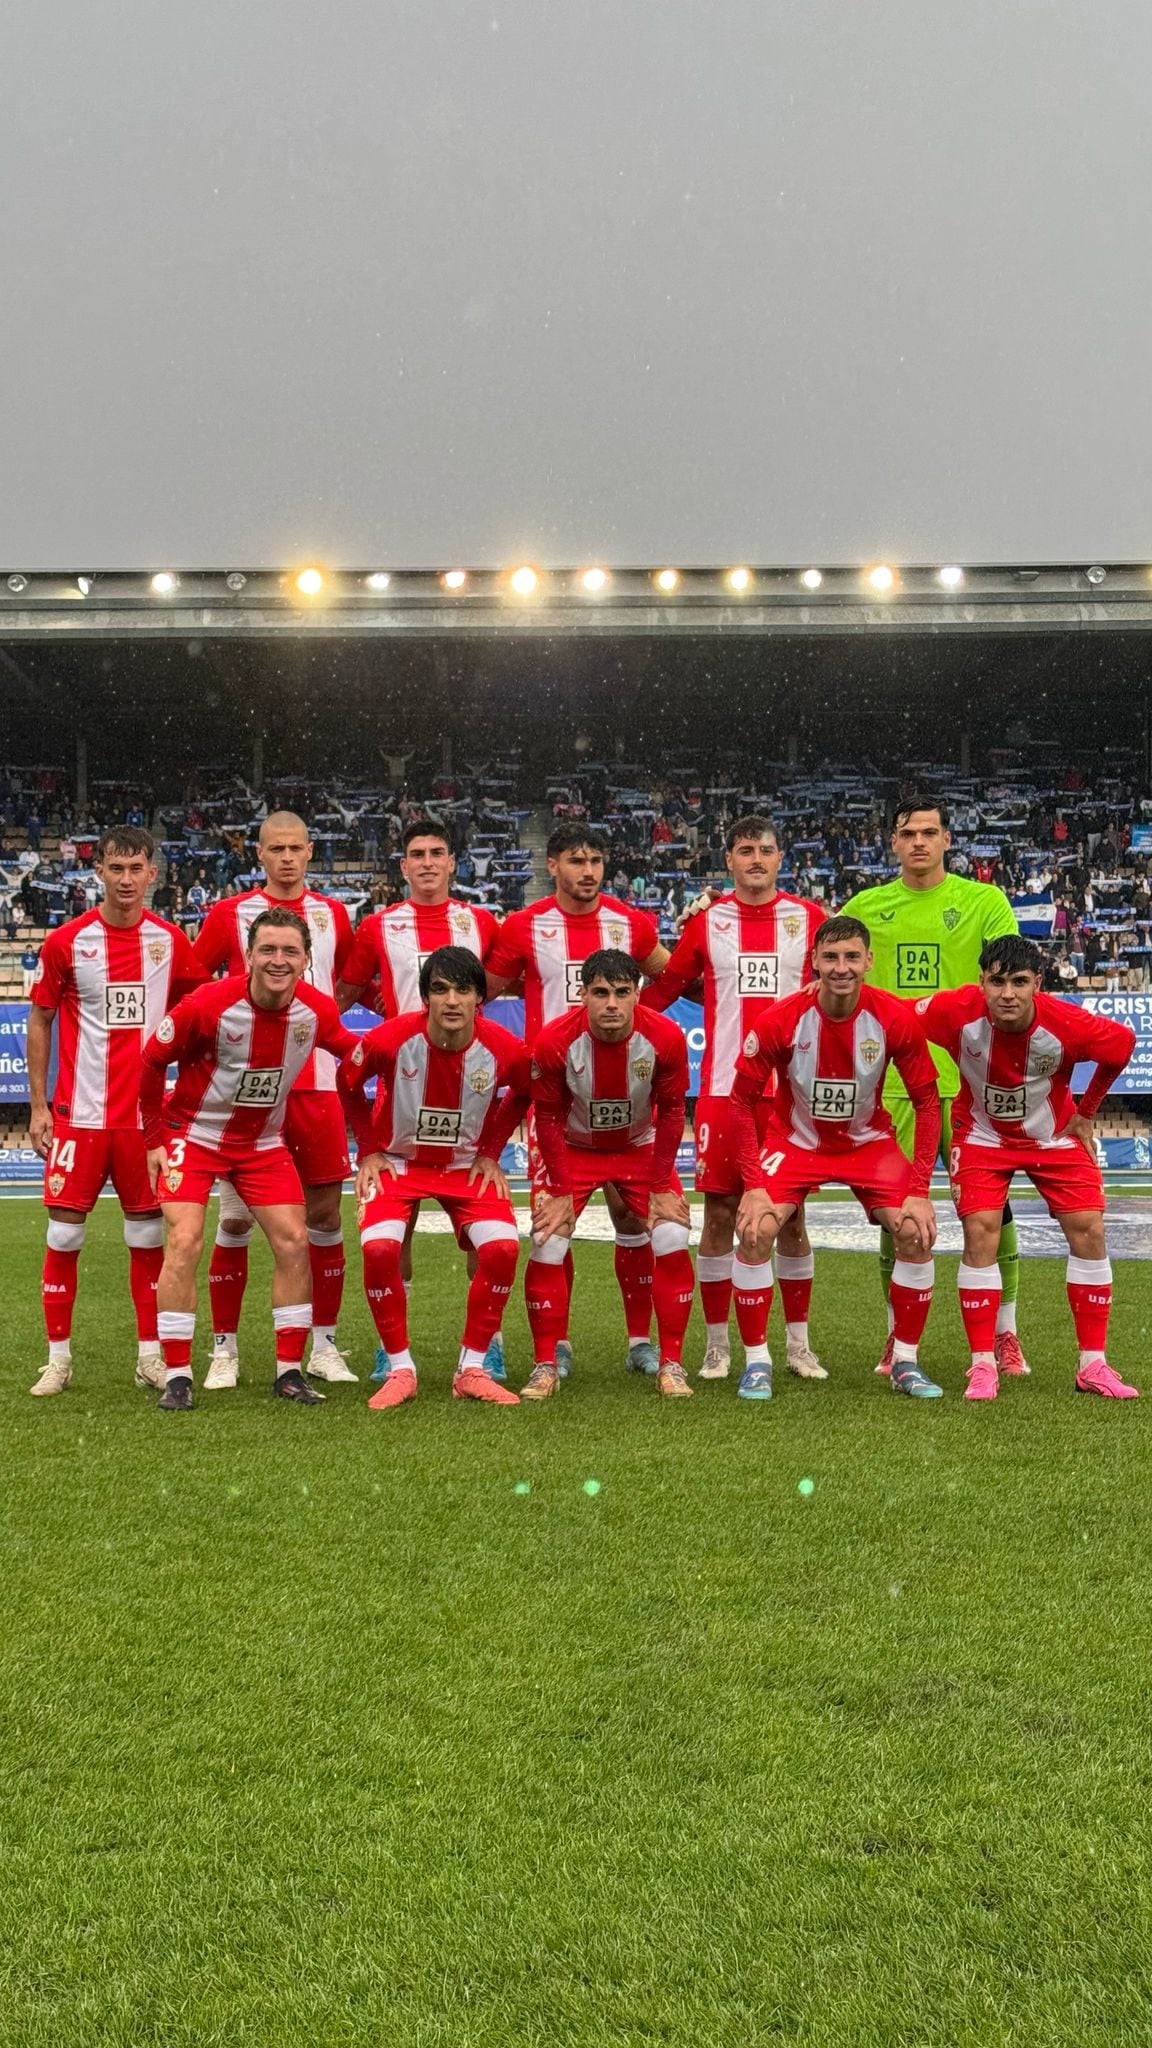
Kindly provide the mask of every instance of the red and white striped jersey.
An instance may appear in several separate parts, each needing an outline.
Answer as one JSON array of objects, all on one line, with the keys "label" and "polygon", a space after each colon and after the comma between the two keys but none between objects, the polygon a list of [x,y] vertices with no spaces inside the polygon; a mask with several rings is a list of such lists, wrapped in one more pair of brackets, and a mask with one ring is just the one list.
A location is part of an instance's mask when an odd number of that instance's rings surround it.
[{"label": "red and white striped jersey", "polygon": [[[354,942],[347,908],[340,900],[309,890],[294,900],[274,898],[262,887],[237,896],[220,899],[209,908],[192,950],[208,974],[247,975],[246,949],[251,925],[261,912],[276,905],[297,912],[308,924],[312,941],[310,963],[303,980],[332,997]],[[322,1050],[303,1068],[296,1086],[327,1091],[335,1089],[335,1062]]]},{"label": "red and white striped jersey", "polygon": [[136,925],[125,929],[108,924],[97,908],[52,930],[44,941],[31,992],[33,1003],[57,1015],[58,1065],[53,1104],[59,1114],[77,1127],[112,1130],[139,1127],[140,1046],[175,1002],[205,979],[183,931],[147,910]]},{"label": "red and white striped jersey", "polygon": [[379,976],[381,1013],[389,1018],[421,1010],[419,976],[424,963],[434,950],[449,945],[466,948],[483,961],[491,951],[501,926],[490,910],[451,899],[437,905],[422,905],[409,901],[389,906],[367,916],[356,930],[353,946],[340,978],[360,991]]},{"label": "red and white striped jersey", "polygon": [[755,1012],[766,1003],[791,995],[813,980],[811,959],[814,934],[827,915],[826,909],[808,900],[778,891],[769,904],[744,905],[730,892],[690,917],[664,970],[642,994],[642,1004],[663,1009],[703,978],[705,1043],[700,1078],[700,1094],[729,1095],[741,1048]]},{"label": "red and white striped jersey", "polygon": [[777,1083],[763,1146],[770,1150],[774,1130],[799,1149],[844,1154],[893,1134],[893,1124],[881,1097],[888,1064],[894,1063],[917,1110],[935,1108],[932,1152],[926,1159],[928,1119],[918,1114],[916,1123],[915,1192],[926,1192],[938,1144],[940,1124],[935,1070],[922,1027],[909,1003],[865,983],[855,1010],[844,1020],[828,1016],[821,1007],[816,984],[759,1011],[744,1042],[733,1087],[733,1099],[752,1109],[768,1090],[773,1074]]},{"label": "red and white striped jersey", "polygon": [[[161,1023],[143,1047],[140,1100],[148,1146],[163,1144],[175,1129],[200,1146],[235,1157],[273,1148],[281,1142],[288,1095],[318,1048],[339,1061],[360,1042],[341,1020],[333,999],[300,979],[288,1005],[268,1010],[252,1001],[246,976],[236,975],[213,982],[186,997]],[[166,1104],[163,1098],[165,1069],[175,1059],[178,1071],[175,1089]]]},{"label": "red and white striped jersey", "polygon": [[952,1115],[954,1136],[993,1149],[1021,1145],[1047,1150],[1070,1148],[1080,1141],[1061,1135],[1078,1108],[1071,1092],[1072,1071],[1078,1061],[1095,1061],[1098,1068],[1080,1102],[1080,1112],[1091,1117],[1127,1064],[1136,1043],[1131,1027],[1041,991],[1035,997],[1033,1022],[1025,1031],[1011,1032],[993,1025],[981,987],[969,985],[919,1000],[914,1006],[929,1039],[949,1052],[959,1068],[960,1084]]},{"label": "red and white striped jersey", "polygon": [[596,908],[584,913],[562,912],[554,895],[510,914],[500,929],[497,941],[485,965],[498,980],[514,982],[524,979],[525,1037],[531,1047],[541,1028],[583,1001],[580,968],[589,955],[601,949],[622,950],[642,965],[661,944],[656,924],[648,915],[603,894]]},{"label": "red and white striped jersey", "polygon": [[653,1145],[659,1109],[672,1104],[682,1110],[688,1087],[687,1050],[683,1032],[673,1020],[637,1008],[633,1030],[627,1038],[611,1044],[592,1035],[583,1005],[542,1028],[532,1054],[532,1092],[538,1120],[551,1109],[562,1120],[565,1142],[575,1148],[610,1151]]},{"label": "red and white striped jersey", "polygon": [[[524,1043],[500,1026],[477,1016],[472,1039],[463,1049],[447,1050],[434,1045],[427,1032],[427,1014],[423,1010],[384,1022],[359,1038],[342,1067],[340,1079],[361,1158],[367,1150],[383,1151],[402,1171],[409,1166],[448,1170],[472,1167],[479,1151],[496,1158],[527,1108],[529,1060]],[[372,1075],[379,1078],[374,1111],[369,1117],[361,1090]]]}]

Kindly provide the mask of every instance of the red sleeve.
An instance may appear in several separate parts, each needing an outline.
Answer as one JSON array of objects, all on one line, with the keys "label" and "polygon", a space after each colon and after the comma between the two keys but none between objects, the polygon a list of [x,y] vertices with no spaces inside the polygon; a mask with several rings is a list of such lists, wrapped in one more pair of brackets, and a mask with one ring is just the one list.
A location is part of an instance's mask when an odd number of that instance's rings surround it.
[{"label": "red sleeve", "polygon": [[705,967],[701,917],[699,913],[690,919],[674,948],[669,960],[658,976],[642,988],[640,1001],[645,1007],[662,1012],[700,978]]},{"label": "red sleeve", "polygon": [[640,963],[648,959],[653,951],[661,945],[658,928],[654,920],[646,913],[633,909],[629,913],[633,959]]},{"label": "red sleeve", "polygon": [[913,1106],[915,1120],[912,1182],[908,1193],[925,1198],[929,1192],[931,1177],[939,1152],[941,1129],[941,1115],[937,1076],[919,1020],[909,1011],[894,1032],[892,1059],[905,1084]]},{"label": "red sleeve", "polygon": [[177,927],[173,944],[172,974],[170,988],[170,1002],[175,1005],[187,994],[204,984],[209,977],[207,968],[197,956],[185,933]]},{"label": "red sleeve", "polygon": [[531,1062],[526,1047],[518,1046],[513,1056],[502,1067],[503,1092],[486,1119],[478,1150],[499,1160],[505,1146],[526,1115],[531,1099]]},{"label": "red sleeve", "polygon": [[666,1049],[662,1047],[658,1059],[653,1096],[655,1115],[655,1135],[651,1168],[653,1188],[660,1188],[672,1173],[683,1134],[689,1075],[687,1048],[682,1032],[673,1024]]},{"label": "red sleeve", "polygon": [[[1095,1060],[1096,1068],[1077,1105],[1078,1113],[1086,1117],[1095,1116],[1101,1104],[1125,1070],[1136,1046],[1136,1035],[1132,1028],[1118,1020],[1087,1011],[1077,1005],[1067,1004],[1068,1010],[1077,1012],[1075,1030],[1068,1034],[1070,1046],[1078,1058]],[[1061,1032],[1065,1028],[1061,1019]]]},{"label": "red sleeve", "polygon": [[531,1091],[535,1117],[535,1134],[551,1193],[562,1194],[570,1192],[566,1154],[565,1124],[569,1105],[562,1059],[540,1039],[537,1044],[531,1068]]},{"label": "red sleeve", "polygon": [[70,947],[62,938],[59,929],[48,934],[41,949],[31,991],[31,1000],[39,1007],[51,1012],[56,1012],[71,974]]},{"label": "red sleeve", "polygon": [[165,1133],[162,1117],[166,1072],[171,1061],[186,1058],[194,1051],[201,1037],[201,994],[194,991],[182,999],[160,1022],[156,1030],[143,1044],[141,1051],[140,1107],[146,1146],[151,1150],[164,1143]]},{"label": "red sleeve", "polygon": [[529,957],[525,929],[526,921],[521,913],[513,913],[499,930],[485,964],[489,973],[497,980],[513,981],[519,978]]},{"label": "red sleeve", "polygon": [[353,1052],[359,1041],[357,1035],[344,1025],[334,999],[317,993],[315,1003],[318,1025],[317,1046],[342,1060]]},{"label": "red sleeve", "polygon": [[918,999],[912,1006],[915,1016],[928,1040],[947,1052],[955,1059],[959,1051],[962,1030],[970,1015],[972,986],[968,985],[956,990],[943,990],[930,997]]},{"label": "red sleeve", "polygon": [[215,975],[221,967],[230,972],[235,949],[234,914],[228,906],[236,899],[222,899],[209,908],[192,949],[195,958],[209,977]]},{"label": "red sleeve", "polygon": [[772,1074],[776,1041],[772,1008],[767,1006],[756,1013],[737,1062],[730,1100],[730,1146],[744,1188],[767,1188],[767,1183],[760,1160],[760,1142],[754,1115],[755,1107],[763,1097]]},{"label": "red sleeve", "polygon": [[812,955],[816,934],[820,927],[827,919],[830,913],[827,907],[805,900],[808,914],[808,943],[802,978],[802,986],[811,984],[816,978]]},{"label": "red sleeve", "polygon": [[360,1156],[373,1149],[373,1108],[364,1094],[365,1082],[372,1077],[385,1075],[390,1047],[382,1027],[376,1027],[360,1037],[347,1033],[353,1042],[337,1071],[337,1086],[348,1124],[353,1133]]},{"label": "red sleeve", "polygon": [[348,979],[345,971],[354,946],[354,934],[346,905],[338,899],[331,899],[335,926],[334,981]]},{"label": "red sleeve", "polygon": [[347,955],[338,971],[338,979],[361,992],[372,979],[378,969],[379,947],[379,913],[372,913],[363,920],[351,938]]}]

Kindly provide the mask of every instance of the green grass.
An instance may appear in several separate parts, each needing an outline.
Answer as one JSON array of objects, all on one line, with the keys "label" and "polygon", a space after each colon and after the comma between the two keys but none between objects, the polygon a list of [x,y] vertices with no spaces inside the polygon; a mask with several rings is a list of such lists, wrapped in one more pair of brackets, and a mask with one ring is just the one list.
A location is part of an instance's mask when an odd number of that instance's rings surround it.
[{"label": "green grass", "polygon": [[[413,1410],[371,1417],[351,1387],[314,1412],[270,1403],[264,1260],[255,1261],[242,1388],[170,1417],[130,1385],[134,1351],[117,1212],[101,1204],[84,1255],[73,1392],[40,1404],[25,1395],[42,1357],[36,1288],[43,1218],[33,1203],[2,1211],[10,1325],[4,1390],[0,2041],[30,2048],[539,2047],[978,2044],[1147,2043],[1152,1939],[1148,1658],[1150,1402],[1116,1406],[1075,1398],[1060,1266],[1024,1263],[1021,1324],[1037,1370],[990,1409],[965,1409],[951,1259],[925,1352],[950,1390],[938,1405],[902,1403],[872,1376],[881,1317],[870,1260],[821,1255],[812,1332],[835,1376],[826,1387],[784,1381],[770,1407],[740,1405],[731,1382],[673,1404],[624,1372],[609,1251],[579,1253],[576,1377],[550,1406],[481,1412],[447,1399],[464,1274],[450,1239],[419,1241],[413,1327],[425,1390]],[[1115,1358],[1142,1377],[1152,1271],[1119,1270]],[[370,1330],[356,1277],[346,1327],[366,1365]],[[520,1378],[528,1349],[518,1300],[508,1348]]]}]

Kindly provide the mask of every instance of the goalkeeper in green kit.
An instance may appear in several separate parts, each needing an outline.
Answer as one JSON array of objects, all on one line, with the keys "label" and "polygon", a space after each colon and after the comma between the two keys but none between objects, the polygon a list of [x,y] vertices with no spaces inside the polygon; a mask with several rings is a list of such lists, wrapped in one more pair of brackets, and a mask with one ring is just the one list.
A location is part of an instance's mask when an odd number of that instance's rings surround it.
[{"label": "goalkeeper in green kit", "polygon": [[[900,866],[899,876],[885,884],[858,892],[840,907],[843,914],[859,918],[870,931],[873,960],[867,979],[882,989],[913,999],[979,981],[979,954],[986,940],[1018,931],[1016,919],[1006,896],[999,888],[947,873],[944,860],[951,844],[947,810],[937,798],[919,794],[900,803],[894,812],[891,845]],[[996,1364],[1003,1373],[1021,1374],[1029,1372],[1015,1330],[1018,1265],[1017,1228],[1007,1205],[1004,1210],[998,1257],[1004,1283],[995,1343]],[[908,1094],[893,1065],[884,1084],[884,1100],[903,1151],[912,1156],[914,1119]],[[951,1105],[959,1087],[957,1069],[950,1057],[935,1046],[929,1048],[938,1071],[942,1116],[941,1149],[946,1162],[951,1150]],[[893,1242],[886,1232],[881,1236],[881,1275],[886,1297],[894,1263]],[[890,1374],[893,1348],[889,1311],[889,1338],[876,1372]]]}]

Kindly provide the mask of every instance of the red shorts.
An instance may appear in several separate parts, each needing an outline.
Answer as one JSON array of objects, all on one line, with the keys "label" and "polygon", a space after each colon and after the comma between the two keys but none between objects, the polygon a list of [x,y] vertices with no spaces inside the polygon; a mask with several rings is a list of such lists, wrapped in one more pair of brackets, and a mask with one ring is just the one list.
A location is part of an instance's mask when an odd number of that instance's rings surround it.
[{"label": "red shorts", "polygon": [[448,1215],[459,1241],[463,1242],[472,1224],[503,1223],[517,1231],[512,1204],[489,1185],[481,1189],[469,1177],[469,1168],[443,1169],[424,1167],[410,1169],[393,1180],[385,1173],[383,1185],[371,1201],[358,1205],[358,1221],[362,1242],[375,1235],[392,1235],[374,1228],[380,1224],[402,1222],[405,1226],[423,1199],[436,1200]]},{"label": "red shorts", "polygon": [[277,1206],[303,1206],[304,1196],[299,1174],[287,1147],[282,1144],[236,1157],[196,1144],[177,1132],[164,1136],[169,1163],[167,1173],[160,1177],[158,1192],[161,1203],[190,1203],[206,1207],[216,1179],[228,1180],[249,1208]]},{"label": "red shorts", "polygon": [[[682,1185],[675,1169],[658,1189],[654,1189],[651,1174],[652,1147],[613,1151],[565,1145],[568,1180],[576,1217],[580,1215],[593,1194],[609,1183],[639,1219],[646,1219],[652,1192],[682,1192]],[[539,1173],[532,1181],[532,1207],[552,1193],[541,1161]]]},{"label": "red shorts", "polygon": [[[734,1196],[742,1193],[743,1185],[733,1154],[731,1138],[731,1101],[729,1096],[702,1095],[697,1098],[694,1123],[697,1158],[695,1189],[702,1193]],[[753,1113],[759,1138],[763,1141],[772,1103],[766,1098],[755,1105]]]},{"label": "red shorts", "polygon": [[351,1173],[344,1116],[338,1094],[333,1091],[293,1089],[288,1095],[284,1127],[284,1139],[304,1186],[313,1187],[342,1181]]},{"label": "red shorts", "polygon": [[958,1217],[963,1218],[982,1211],[1001,1211],[1008,1198],[1012,1176],[1016,1171],[1029,1178],[1054,1216],[1080,1211],[1104,1211],[1106,1206],[1101,1170],[1076,1140],[1065,1151],[1026,1146],[995,1148],[962,1141],[951,1148],[949,1155],[949,1176]]},{"label": "red shorts", "polygon": [[57,1207],[89,1214],[109,1178],[126,1215],[154,1213],[159,1204],[150,1187],[146,1161],[146,1147],[142,1131],[130,1129],[106,1130],[72,1126],[58,1114],[53,1117],[54,1134],[44,1172],[44,1203],[50,1208]]},{"label": "red shorts", "polygon": [[760,1155],[772,1201],[800,1206],[808,1196],[828,1184],[846,1185],[857,1198],[871,1219],[878,1208],[900,1208],[909,1193],[913,1166],[894,1139],[879,1138],[848,1153],[800,1148],[772,1130]]}]

